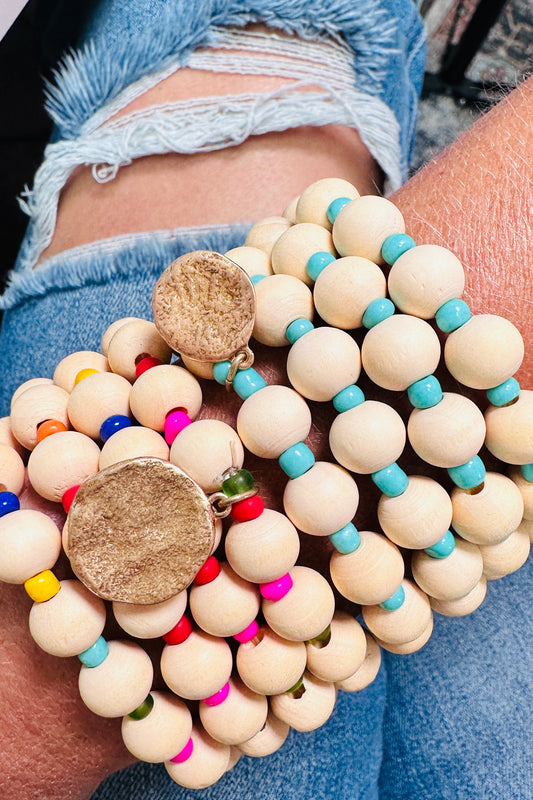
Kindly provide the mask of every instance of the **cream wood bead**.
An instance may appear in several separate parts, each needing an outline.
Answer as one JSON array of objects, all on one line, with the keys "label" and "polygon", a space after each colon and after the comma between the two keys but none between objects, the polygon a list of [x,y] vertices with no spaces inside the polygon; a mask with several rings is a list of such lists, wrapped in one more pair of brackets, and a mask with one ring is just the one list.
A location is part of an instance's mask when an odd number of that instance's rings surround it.
[{"label": "cream wood bead", "polygon": [[118,717],[131,713],[145,700],[151,688],[153,677],[152,663],[147,653],[136,643],[124,641],[108,641],[109,652],[105,660],[98,667],[81,667],[78,684],[81,698],[90,710],[103,717]]},{"label": "cream wood bead", "polygon": [[404,563],[402,555],[396,546],[382,535],[369,531],[360,531],[360,545],[353,553],[344,554],[334,551],[330,561],[330,573],[333,583],[342,595],[353,602],[364,605],[372,605],[385,601],[397,591],[404,577]]},{"label": "cream wood bead", "polygon": [[103,335],[100,346],[102,354],[107,357],[109,344],[115,333],[125,324],[131,322],[137,322],[139,318],[135,317],[125,317],[114,321],[106,330]]},{"label": "cream wood bead", "polygon": [[236,573],[247,580],[256,583],[271,582],[290,571],[298,558],[300,547],[300,542],[297,530],[285,515],[271,509],[264,509],[263,513],[255,519],[239,523],[233,523],[227,533],[225,540],[225,551],[227,560]]},{"label": "cream wood bead", "polygon": [[378,645],[389,652],[402,655],[410,654],[416,652],[422,648],[429,640],[433,631],[434,623],[432,616],[427,626],[419,636],[409,642],[397,643],[384,642],[378,639],[377,641]]},{"label": "cream wood bead", "polygon": [[287,483],[283,497],[285,512],[289,518],[298,529],[306,533],[317,536],[327,536],[341,529],[354,518],[359,503],[359,494],[357,486],[351,475],[342,468],[329,462],[316,462],[307,472]]},{"label": "cream wood bead", "polygon": [[239,749],[246,755],[253,757],[262,757],[270,755],[280,749],[287,737],[291,727],[276,717],[269,711],[264,727],[257,734],[247,741],[240,744]]},{"label": "cream wood bead", "polygon": [[321,327],[308,332],[293,344],[287,357],[287,371],[290,382],[299,393],[311,400],[323,402],[332,400],[338,392],[357,381],[361,368],[361,357],[358,345],[348,333],[335,328]]},{"label": "cream wood bead", "polygon": [[68,517],[63,526],[61,533],[61,544],[64,551],[67,557],[69,557],[68,540]]},{"label": "cream wood bead", "polygon": [[267,276],[272,274],[272,269],[269,256],[262,250],[256,247],[245,246],[241,246],[232,249],[226,252],[225,256],[234,262],[239,266],[251,277],[257,275]]},{"label": "cream wood bead", "polygon": [[29,626],[31,635],[40,648],[52,655],[63,657],[75,656],[92,646],[102,633],[106,619],[106,611],[104,601],[92,594],[79,580],[62,580],[58,593],[48,601],[34,603],[29,616]]},{"label": "cream wood bead", "polygon": [[202,404],[202,392],[198,381],[185,369],[176,365],[164,364],[152,368],[144,372],[135,382],[132,388],[130,401],[133,414],[140,424],[158,431],[163,431],[166,417],[170,411],[181,408],[193,419],[198,415]]},{"label": "cream wood bead", "polygon": [[493,545],[483,545],[479,547],[483,562],[483,572],[486,578],[491,580],[500,578],[518,570],[527,561],[530,551],[530,544],[529,531],[519,528],[501,542]]},{"label": "cream wood bead", "polygon": [[228,680],[231,674],[233,661],[231,651],[226,641],[209,635],[202,631],[193,631],[185,641],[178,645],[165,645],[161,657],[161,670],[163,678],[170,689],[176,694],[182,697],[193,700],[199,700],[210,696],[221,689]]},{"label": "cream wood bead", "polygon": [[187,370],[198,377],[208,380],[214,380],[213,371],[214,362],[203,362],[181,354],[180,358],[183,365]]},{"label": "cream wood bead", "polygon": [[290,574],[293,581],[293,586],[286,596],[280,600],[274,601],[263,600],[262,609],[268,625],[279,635],[291,641],[304,641],[314,638],[324,631],[331,621],[335,608],[335,599],[331,588],[326,580],[317,572],[309,567],[301,566],[295,566]]},{"label": "cream wood bead", "polygon": [[230,746],[230,759],[226,771],[230,771],[238,762],[243,755],[241,751],[239,750],[238,746]]},{"label": "cream wood bead", "polygon": [[54,371],[53,382],[69,393],[74,389],[76,377],[81,370],[88,369],[93,369],[99,372],[105,372],[110,370],[107,358],[100,353],[93,351],[78,351],[67,356],[61,360]]},{"label": "cream wood bead", "polygon": [[413,583],[404,579],[402,584],[405,594],[404,604],[395,610],[387,610],[378,605],[365,606],[362,611],[364,620],[368,628],[379,640],[393,644],[400,644],[412,641],[420,636],[430,623],[432,614],[429,600],[426,594]]},{"label": "cream wood bead", "polygon": [[337,198],[345,198],[354,199],[360,196],[356,188],[346,180],[337,178],[325,178],[315,182],[305,189],[300,196],[296,209],[296,223],[311,222],[330,230],[332,229],[332,224],[327,215],[328,206]]},{"label": "cream wood bead", "polygon": [[476,610],[482,603],[486,596],[487,584],[487,579],[483,576],[473,589],[468,594],[461,598],[453,600],[438,600],[434,598],[430,598],[430,602],[433,610],[443,615],[450,617],[456,617],[465,616]]},{"label": "cream wood bead", "polygon": [[122,429],[113,434],[103,445],[99,459],[99,469],[101,470],[107,467],[125,460],[142,457],[153,457],[168,461],[170,450],[163,437],[153,429],[140,426],[130,426]]},{"label": "cream wood bead", "polygon": [[324,228],[313,223],[300,223],[292,226],[277,240],[272,250],[271,259],[273,271],[277,274],[291,274],[307,285],[312,285],[313,281],[309,276],[306,269],[309,258],[316,252],[325,252],[335,255],[335,250],[330,232]]},{"label": "cream wood bead", "polygon": [[384,263],[381,254],[381,248],[386,238],[392,234],[405,232],[405,224],[402,214],[394,204],[385,198],[371,195],[366,195],[353,200],[340,211],[333,226],[333,240],[336,248],[341,256],[358,256],[370,259],[378,264]]},{"label": "cream wood bead", "polygon": [[307,669],[318,678],[326,681],[335,682],[343,680],[351,676],[363,664],[366,653],[366,637],[363,629],[354,617],[345,612],[338,611],[334,614],[331,624],[331,635],[328,643],[321,647],[311,642],[306,643],[307,659]]},{"label": "cream wood bead", "polygon": [[303,677],[303,683],[305,690],[300,697],[295,697],[289,693],[276,695],[271,698],[271,709],[274,715],[299,732],[313,731],[322,726],[330,717],[335,705],[336,697],[336,689],[334,684],[320,680],[306,671]]},{"label": "cream wood bead", "polygon": [[391,407],[381,402],[369,400],[337,416],[331,426],[329,437],[330,446],[335,459],[346,468],[354,472],[362,474],[372,473],[388,466],[399,458],[405,445],[406,435],[404,423],[398,413]]},{"label": "cream wood bead", "polygon": [[61,387],[50,384],[37,384],[29,388],[21,394],[12,402],[10,419],[11,429],[14,436],[26,449],[31,450],[38,444],[37,429],[40,423],[49,419],[56,419],[69,428],[69,420],[67,414],[67,406],[69,399],[69,394]]},{"label": "cream wood bead", "polygon": [[140,359],[139,357],[149,356],[157,358],[164,363],[170,363],[172,351],[159,333],[154,323],[141,319],[133,321],[127,322],[120,326],[109,342],[107,349],[107,355],[110,367],[112,371],[122,376],[132,383],[136,380],[136,365]]},{"label": "cream wood bead", "polygon": [[524,507],[523,518],[529,520],[533,520],[533,483],[524,478],[519,468],[513,467],[509,472],[509,476],[519,489],[524,503]]},{"label": "cream wood bead", "polygon": [[480,579],[483,572],[483,561],[479,547],[467,541],[457,538],[455,543],[455,547],[451,554],[445,558],[433,558],[423,551],[418,551],[413,554],[411,565],[414,579],[423,591],[432,597],[443,600],[450,600],[457,599],[466,595],[473,589]]},{"label": "cream wood bead", "polygon": [[186,609],[187,603],[187,592],[183,591],[162,602],[150,605],[142,605],[115,601],[112,606],[115,618],[120,626],[124,631],[137,638],[148,639],[162,636],[170,631],[182,617]]},{"label": "cream wood bead", "polygon": [[502,541],[518,528],[523,516],[523,501],[518,487],[507,477],[498,473],[487,472],[483,488],[480,492],[472,494],[458,488],[454,489],[451,496],[453,509],[452,525],[459,535],[471,542],[482,545],[496,544]]},{"label": "cream wood bead", "polygon": [[371,328],[366,334],[362,347],[362,361],[364,370],[373,382],[386,389],[397,391],[404,391],[413,383],[432,374],[436,369],[440,359],[441,350],[438,337],[430,325],[417,317],[401,314],[396,314]]},{"label": "cream wood bead", "polygon": [[64,431],[45,438],[31,453],[27,467],[29,480],[37,493],[49,500],[60,502],[66,490],[79,484],[98,471],[100,451],[97,444],[87,436],[76,431]]},{"label": "cream wood bead", "polygon": [[486,314],[473,316],[469,321],[448,336],[444,349],[444,355],[447,368],[456,380],[472,388],[485,390],[497,386],[512,377],[521,365],[524,354],[524,342],[518,330],[508,319],[494,315]]},{"label": "cream wood bead", "polygon": [[14,403],[17,401],[21,394],[23,394],[27,389],[32,388],[39,385],[52,385],[53,383],[52,379],[48,378],[41,377],[39,378],[34,378],[24,382],[15,390],[11,398],[11,403],[10,408],[12,408]]},{"label": "cream wood bead", "polygon": [[511,405],[497,408],[491,405],[485,413],[486,431],[486,446],[496,457],[507,463],[516,465],[533,463],[533,391],[527,390],[521,390],[518,400]]},{"label": "cream wood bead", "polygon": [[526,532],[529,537],[531,543],[533,543],[533,521],[524,518],[521,523],[518,529],[521,532]]},{"label": "cream wood bead", "polygon": [[409,476],[408,487],[404,493],[396,497],[381,496],[378,505],[378,519],[385,534],[398,546],[415,549],[429,547],[441,539],[449,528],[452,517],[452,505],[449,495],[441,485],[432,479],[424,476]]},{"label": "cream wood bead", "polygon": [[296,210],[299,200],[299,196],[295,196],[289,203],[285,208],[283,212],[282,216],[288,220],[290,224],[294,224],[296,221]]},{"label": "cream wood bead", "polygon": [[253,332],[254,338],[261,343],[271,347],[285,347],[288,343],[285,333],[289,324],[300,317],[312,321],[314,314],[313,296],[309,288],[300,280],[292,275],[282,274],[268,276],[255,285],[256,301],[256,314]]},{"label": "cream wood bead", "polygon": [[306,664],[306,647],[303,641],[290,641],[278,635],[267,627],[261,627],[252,641],[240,644],[236,657],[236,665],[242,681],[253,691],[259,694],[270,695],[282,693],[293,687],[303,674]]},{"label": "cream wood bead", "polygon": [[368,631],[365,631],[366,647],[366,653],[365,658],[361,666],[350,676],[345,680],[336,682],[336,688],[344,691],[351,692],[359,691],[365,688],[377,677],[381,663],[381,650],[374,638]]},{"label": "cream wood bead", "polygon": [[211,553],[212,555],[216,551],[222,539],[223,530],[223,526],[222,519],[219,518],[215,519],[214,532],[214,541]]},{"label": "cream wood bead", "polygon": [[0,445],[5,445],[15,450],[21,457],[25,454],[25,449],[14,436],[11,429],[10,418],[8,416],[0,418]]},{"label": "cream wood bead", "polygon": [[0,551],[0,580],[8,583],[21,584],[41,571],[52,568],[57,560],[61,547],[61,534],[55,523],[45,514],[35,510],[21,509],[0,517],[0,540],[2,544]]},{"label": "cream wood bead", "polygon": [[402,254],[392,265],[388,279],[388,288],[391,299],[402,312],[426,319],[433,318],[440,307],[450,300],[462,297],[465,284],[464,268],[458,258],[450,251],[438,245],[427,244],[414,247]]},{"label": "cream wood bead", "polygon": [[0,443],[0,483],[6,487],[6,490],[18,495],[21,493],[24,483],[25,472],[24,463],[21,457],[17,451],[6,444]]},{"label": "cream wood bead", "polygon": [[130,402],[131,384],[122,376],[110,372],[91,374],[77,384],[69,396],[67,410],[69,419],[73,427],[80,432],[94,439],[99,439],[101,425],[108,417],[118,414],[128,416],[130,412]]},{"label": "cream wood bead", "polygon": [[265,696],[253,692],[238,679],[231,679],[228,696],[225,701],[215,706],[211,706],[205,703],[201,703],[199,709],[200,719],[207,733],[216,740],[228,745],[239,745],[256,735],[261,729],[265,723],[268,711],[268,702]]},{"label": "cream wood bead", "polygon": [[245,246],[251,246],[263,250],[270,258],[273,247],[276,242],[283,233],[289,229],[290,223],[284,216],[272,216],[263,219],[253,225],[248,234],[245,241]]},{"label": "cream wood bead", "polygon": [[483,415],[477,406],[468,398],[458,394],[445,392],[441,401],[436,405],[427,409],[413,409],[408,421],[407,430],[410,443],[418,456],[428,463],[440,467],[451,468],[465,463],[477,454],[483,443],[485,436],[485,426]]},{"label": "cream wood bead", "polygon": [[183,787],[193,789],[203,789],[217,782],[227,770],[230,760],[230,747],[214,740],[200,727],[194,726],[192,732],[193,748],[192,755],[185,761],[181,763],[175,763],[171,761],[165,761],[165,767],[171,779]]},{"label": "cream wood bead", "polygon": [[204,585],[191,587],[189,597],[190,610],[197,624],[204,630],[214,636],[228,637],[238,634],[247,628],[255,618],[260,608],[260,599],[259,590],[256,585],[246,581],[234,572],[228,564],[222,563],[217,577],[212,581]]},{"label": "cream wood bead", "polygon": [[352,330],[362,326],[362,317],[372,301],[386,296],[387,290],[386,280],[382,271],[374,262],[362,257],[353,256],[340,258],[326,266],[319,274],[314,286],[313,297],[316,311],[328,324],[341,329]]},{"label": "cream wood bead", "polygon": [[277,458],[287,449],[297,443],[306,439],[310,431],[312,422],[309,409],[305,401],[293,390],[287,387],[278,385],[270,385],[254,393],[244,401],[238,413],[237,422],[237,431],[244,445],[254,454],[263,458]]},{"label": "cream wood bead", "polygon": [[150,691],[154,704],[152,709],[147,716],[139,720],[124,715],[121,728],[122,736],[125,746],[133,756],[143,761],[151,763],[159,763],[170,759],[183,750],[189,740],[192,730],[192,718],[189,710],[183,701],[167,692]]},{"label": "cream wood bead", "polygon": [[172,444],[170,455],[170,461],[181,469],[202,487],[205,492],[214,492],[220,489],[223,474],[233,466],[238,470],[242,467],[244,460],[244,452],[242,444],[238,435],[230,426],[220,420],[199,420],[189,425],[181,431]]}]

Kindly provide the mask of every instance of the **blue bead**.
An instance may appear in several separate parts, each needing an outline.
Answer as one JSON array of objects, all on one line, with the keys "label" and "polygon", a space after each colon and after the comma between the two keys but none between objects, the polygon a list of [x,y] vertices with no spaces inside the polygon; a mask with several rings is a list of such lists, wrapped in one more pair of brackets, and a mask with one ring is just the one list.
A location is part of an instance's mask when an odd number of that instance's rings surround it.
[{"label": "blue bead", "polygon": [[268,277],[266,275],[256,274],[257,275],[253,275],[249,278],[254,286],[266,277]]},{"label": "blue bead", "polygon": [[470,489],[478,487],[484,482],[486,474],[486,469],[480,457],[476,455],[474,458],[464,464],[447,470],[450,477],[457,487],[463,489]]},{"label": "blue bead", "polygon": [[231,366],[231,362],[227,361],[222,361],[215,364],[213,368],[213,376],[216,382],[222,385],[224,385]]},{"label": "blue bead", "polygon": [[397,233],[389,236],[384,242],[382,246],[381,254],[386,263],[392,265],[402,254],[415,246],[414,240],[408,234]]},{"label": "blue bead", "polygon": [[315,328],[312,322],[304,318],[298,318],[289,324],[285,332],[285,336],[292,345],[302,336]]},{"label": "blue bead", "polygon": [[403,586],[400,585],[397,591],[390,597],[386,600],[379,604],[381,608],[392,611],[396,610],[402,606],[405,600],[405,592]]},{"label": "blue bead", "polygon": [[391,300],[387,298],[379,298],[371,302],[365,312],[362,319],[363,326],[369,329],[395,314],[395,307]]},{"label": "blue bead", "polygon": [[115,433],[124,428],[133,426],[130,418],[124,415],[114,415],[107,418],[102,424],[100,430],[100,438],[104,443]]},{"label": "blue bead", "polygon": [[467,322],[471,317],[471,312],[467,303],[460,299],[452,299],[441,306],[436,312],[435,319],[437,325],[442,332],[449,333],[459,328]]},{"label": "blue bead", "polygon": [[309,447],[302,442],[300,442],[285,450],[279,457],[279,463],[281,467],[290,479],[294,479],[306,473],[315,463],[315,457]]},{"label": "blue bead", "polygon": [[511,403],[519,397],[520,391],[520,386],[517,380],[512,377],[503,383],[497,386],[487,390],[486,394],[489,401],[493,406],[501,407]]},{"label": "blue bead", "polygon": [[333,397],[333,405],[337,412],[342,413],[361,404],[365,401],[365,396],[361,389],[354,384],[342,390]]},{"label": "blue bead", "polygon": [[439,403],[442,399],[443,395],[442,389],[438,380],[433,374],[415,382],[408,387],[408,395],[410,403],[416,408],[425,409],[433,407]]},{"label": "blue bead", "polygon": [[308,275],[314,282],[316,280],[323,269],[337,259],[331,254],[324,251],[319,251],[311,255],[307,263],[306,270]]},{"label": "blue bead", "polygon": [[266,382],[258,372],[252,368],[247,368],[242,370],[238,370],[233,380],[232,384],[233,388],[239,397],[244,400],[251,396],[252,394],[261,389],[266,387]]},{"label": "blue bead", "polygon": [[438,559],[442,559],[447,557],[452,553],[455,548],[455,539],[451,531],[447,531],[445,535],[440,540],[430,547],[424,549],[426,553],[433,558]]},{"label": "blue bead", "polygon": [[9,491],[0,492],[0,517],[12,512],[20,509],[20,504],[17,496],[13,493]]},{"label": "blue bead", "polygon": [[328,537],[331,542],[337,551],[343,555],[351,553],[358,549],[361,542],[359,534],[353,523],[350,522],[340,530],[332,534]]},{"label": "blue bead", "polygon": [[409,480],[405,472],[399,466],[396,461],[388,466],[371,474],[371,477],[373,481],[384,494],[390,497],[396,497],[404,493],[407,489]]},{"label": "blue bead", "polygon": [[78,657],[84,666],[92,668],[99,666],[107,657],[109,650],[106,640],[101,635],[93,645],[78,655]]},{"label": "blue bead", "polygon": [[349,203],[351,202],[351,199],[346,197],[340,197],[332,201],[328,207],[327,212],[326,211],[329,222],[333,224],[340,211]]},{"label": "blue bead", "polygon": [[524,479],[530,482],[533,482],[533,464],[528,464],[526,465],[522,465],[520,469]]}]

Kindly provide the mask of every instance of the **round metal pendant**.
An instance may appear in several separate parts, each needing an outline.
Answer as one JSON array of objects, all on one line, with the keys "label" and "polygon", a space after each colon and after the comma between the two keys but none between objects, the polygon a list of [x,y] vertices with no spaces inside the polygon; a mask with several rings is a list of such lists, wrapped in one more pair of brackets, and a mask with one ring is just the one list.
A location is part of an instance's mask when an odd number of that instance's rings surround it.
[{"label": "round metal pendant", "polygon": [[153,293],[153,311],[155,324],[160,334],[171,348],[182,355],[204,362],[216,362],[230,359],[238,352],[246,348],[253,331],[255,315],[255,292],[250,278],[242,268],[221,254],[208,251],[195,251],[179,258],[168,267],[158,280]]},{"label": "round metal pendant", "polygon": [[141,458],[118,463],[98,473],[84,482],[76,494],[68,515],[68,554],[74,574],[95,594],[105,599],[140,604],[159,603],[179,593],[189,585],[213,549],[215,518],[209,501],[199,486],[181,470],[170,463],[153,458]]}]

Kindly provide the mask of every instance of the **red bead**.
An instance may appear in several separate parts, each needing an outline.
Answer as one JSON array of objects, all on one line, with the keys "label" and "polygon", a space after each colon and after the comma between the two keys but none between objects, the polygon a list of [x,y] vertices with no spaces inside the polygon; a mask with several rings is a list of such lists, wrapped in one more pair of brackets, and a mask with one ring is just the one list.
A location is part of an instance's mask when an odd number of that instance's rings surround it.
[{"label": "red bead", "polygon": [[68,513],[74,498],[77,492],[81,485],[77,485],[72,487],[65,491],[62,498],[62,504],[64,509],[66,513]]},{"label": "red bead", "polygon": [[136,374],[137,378],[146,371],[154,367],[163,364],[158,358],[150,356],[144,356],[136,365]]},{"label": "red bead", "polygon": [[243,522],[252,520],[258,518],[264,512],[264,503],[262,499],[258,494],[240,501],[231,506],[231,515],[236,522]]},{"label": "red bead", "polygon": [[213,581],[217,577],[220,572],[220,565],[218,561],[214,556],[210,556],[198,572],[193,582],[196,585],[204,585]]},{"label": "red bead", "polygon": [[166,634],[162,637],[168,645],[177,645],[183,643],[190,635],[193,629],[192,623],[189,617],[185,613],[175,626]]}]

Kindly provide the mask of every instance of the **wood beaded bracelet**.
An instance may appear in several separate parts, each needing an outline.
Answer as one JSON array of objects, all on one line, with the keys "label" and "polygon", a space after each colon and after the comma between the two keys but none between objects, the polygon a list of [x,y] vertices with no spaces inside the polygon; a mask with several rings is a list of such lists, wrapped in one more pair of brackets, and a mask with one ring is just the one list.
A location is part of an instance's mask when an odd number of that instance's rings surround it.
[{"label": "wood beaded bracelet", "polygon": [[[432,610],[452,616],[473,612],[485,597],[486,582],[519,568],[528,557],[533,510],[530,394],[512,378],[523,357],[523,341],[512,324],[494,315],[473,316],[461,298],[465,274],[454,255],[436,245],[414,245],[395,206],[381,197],[361,197],[349,183],[335,179],[313,183],[284,214],[254,225],[244,246],[223,256],[202,251],[184,256],[169,267],[154,289],[154,323],[132,318],[116,321],[104,334],[101,353],[77,352],[60,361],[53,378],[26,382],[13,395],[10,417],[0,422],[0,530],[0,579],[23,584],[35,603],[30,614],[31,635],[46,652],[81,658],[80,693],[95,714],[123,717],[122,732],[127,749],[142,760],[164,762],[173,780],[194,789],[214,783],[242,755],[269,755],[281,746],[290,728],[312,730],[324,723],[332,712],[337,688],[357,692],[374,679],[380,664],[380,646],[400,654],[420,649],[432,633]],[[364,629],[352,614],[337,610],[330,583],[308,566],[296,565],[300,551],[298,530],[331,541],[330,580],[349,601],[363,606]],[[286,515],[264,507],[252,475],[243,468],[244,446],[260,458],[276,458],[289,479],[283,498]],[[191,372],[233,388],[243,400],[236,429],[216,420],[195,420],[202,406],[202,389]],[[169,691],[151,691],[153,671],[150,657],[133,641],[106,641],[102,636],[106,615],[104,599],[111,600],[116,621],[131,638],[164,638],[160,669]],[[311,426],[311,413],[305,399],[332,403],[337,413],[329,435],[335,463],[317,462],[306,442]],[[250,336],[271,347],[291,344],[286,367],[292,387],[268,385],[253,366]],[[370,475],[382,494],[376,509],[381,531],[358,531],[354,525],[360,493],[351,473]],[[468,387],[486,390],[490,405],[484,415],[467,396],[443,390],[434,374],[442,351],[430,318],[446,337],[443,356],[451,376]],[[27,453],[28,480],[41,496],[63,504],[68,516],[62,534],[46,515],[20,507]],[[418,457],[456,484],[451,494],[432,477],[406,474],[399,465],[407,438]],[[381,399],[387,391],[406,393],[413,408],[406,426],[396,410]],[[486,469],[478,454],[483,443],[499,460],[514,466],[509,477]],[[52,571],[62,544],[78,580],[58,581]],[[380,392],[380,400],[367,399],[358,384],[361,368]],[[406,579],[402,550],[410,552],[413,580]],[[212,555],[223,539],[227,564]],[[230,513],[234,523],[223,533],[221,519]],[[360,348],[352,333],[366,331]],[[171,361],[177,351],[186,369]],[[315,307],[323,322],[313,325]]]}]

